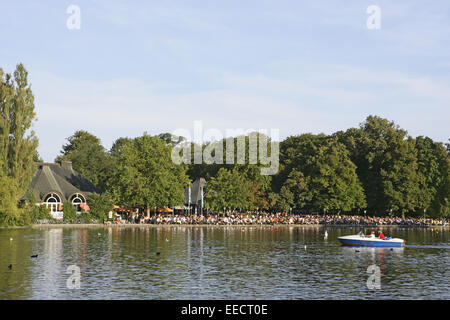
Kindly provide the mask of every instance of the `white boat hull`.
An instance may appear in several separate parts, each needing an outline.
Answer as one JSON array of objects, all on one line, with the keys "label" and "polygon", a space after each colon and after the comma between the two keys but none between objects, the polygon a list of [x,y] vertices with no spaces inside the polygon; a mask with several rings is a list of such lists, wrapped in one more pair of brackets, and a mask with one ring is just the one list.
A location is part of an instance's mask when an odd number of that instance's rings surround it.
[{"label": "white boat hull", "polygon": [[381,247],[404,247],[405,242],[403,239],[395,238],[380,239],[357,235],[350,235],[346,236],[338,237],[338,239],[343,245],[354,246],[360,246]]}]

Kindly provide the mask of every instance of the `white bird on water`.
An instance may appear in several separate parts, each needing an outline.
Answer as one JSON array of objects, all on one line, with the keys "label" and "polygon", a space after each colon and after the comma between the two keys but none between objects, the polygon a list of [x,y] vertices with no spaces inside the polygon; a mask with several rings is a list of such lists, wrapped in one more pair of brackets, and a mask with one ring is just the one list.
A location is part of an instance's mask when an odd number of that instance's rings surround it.
[{"label": "white bird on water", "polygon": [[327,239],[328,235],[327,231],[325,231],[324,235],[324,239]]},{"label": "white bird on water", "polygon": [[304,246],[305,252],[307,248],[307,247],[305,244]]},{"label": "white bird on water", "polygon": [[11,237],[10,240],[11,241],[14,239]]}]

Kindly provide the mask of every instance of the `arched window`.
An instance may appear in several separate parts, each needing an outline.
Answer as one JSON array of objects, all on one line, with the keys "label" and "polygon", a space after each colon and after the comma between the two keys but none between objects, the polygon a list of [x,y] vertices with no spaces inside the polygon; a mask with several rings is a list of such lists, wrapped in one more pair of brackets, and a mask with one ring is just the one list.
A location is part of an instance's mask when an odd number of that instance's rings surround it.
[{"label": "arched window", "polygon": [[70,202],[76,207],[78,212],[81,212],[81,207],[79,206],[83,203],[86,203],[86,199],[85,198],[82,194],[78,193],[75,194],[70,197]]},{"label": "arched window", "polygon": [[61,199],[58,194],[54,193],[50,193],[45,197],[44,202],[44,203],[48,209],[49,207],[52,214],[58,212],[59,212],[59,205],[61,205]]}]

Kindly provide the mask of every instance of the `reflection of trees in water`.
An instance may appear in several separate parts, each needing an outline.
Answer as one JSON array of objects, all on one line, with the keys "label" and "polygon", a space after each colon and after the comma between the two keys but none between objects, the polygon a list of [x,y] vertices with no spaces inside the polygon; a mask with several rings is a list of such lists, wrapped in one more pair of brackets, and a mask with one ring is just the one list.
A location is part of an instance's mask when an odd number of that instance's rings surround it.
[{"label": "reflection of trees in water", "polygon": [[[32,266],[33,263],[29,257],[34,254],[35,250],[39,245],[30,239],[36,231],[28,229],[0,229],[0,260],[2,263],[0,273],[0,299],[26,299],[31,297],[28,288],[33,280],[32,277],[32,273],[28,271]],[[6,268],[11,264],[13,268],[10,270]]]},{"label": "reflection of trees in water", "polygon": [[62,269],[63,245],[63,235],[64,231],[63,228],[53,228],[51,229],[44,230],[44,242],[43,251],[35,261],[35,266],[32,270],[33,276],[33,289],[39,292],[48,299],[57,299],[63,297],[63,292],[65,288],[65,280],[63,275],[65,270]]},{"label": "reflection of trees in water", "polygon": [[[340,295],[351,298],[394,298],[400,292],[406,297],[417,298],[437,292],[435,297],[442,296],[442,286],[449,282],[443,278],[448,271],[449,250],[437,246],[444,243],[448,246],[449,231],[441,228],[427,229],[383,228],[384,233],[407,240],[407,248],[374,248],[341,246],[337,239],[338,235],[356,234],[362,228],[281,226],[149,226],[114,227],[92,228],[63,228],[21,229],[12,242],[0,241],[0,261],[11,261],[14,269],[10,273],[0,270],[0,298],[68,298],[73,293],[66,288],[67,275],[64,270],[73,263],[80,266],[82,274],[82,288],[89,295],[98,294],[102,298],[194,299],[199,298],[266,298],[271,297],[275,299],[288,297],[301,298],[336,298]],[[370,264],[380,266],[382,290],[376,292],[366,289],[367,269]],[[0,230],[0,239],[9,239],[12,230]],[[323,240],[324,229],[328,230],[328,240]],[[40,254],[37,259],[30,259],[31,254]]]},{"label": "reflection of trees in water", "polygon": [[204,259],[204,237],[205,229],[200,227],[192,227],[185,230],[186,236],[186,258],[187,275],[189,279],[188,284],[194,291],[194,295],[199,297],[202,295],[205,284],[203,283],[205,266]]}]

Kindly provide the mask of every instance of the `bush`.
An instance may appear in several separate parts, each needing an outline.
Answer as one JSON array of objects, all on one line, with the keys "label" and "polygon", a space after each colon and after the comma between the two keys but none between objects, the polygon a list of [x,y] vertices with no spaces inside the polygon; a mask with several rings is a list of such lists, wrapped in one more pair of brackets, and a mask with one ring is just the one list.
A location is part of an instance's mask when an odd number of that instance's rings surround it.
[{"label": "bush", "polygon": [[31,214],[32,222],[35,223],[39,220],[54,220],[52,216],[51,217],[50,209],[48,209],[45,205],[41,205],[29,204],[33,206],[31,212]]},{"label": "bush", "polygon": [[70,202],[64,202],[63,205],[63,219],[67,222],[71,223],[75,221],[78,217],[76,207]]},{"label": "bush", "polygon": [[96,223],[98,222],[97,218],[94,216],[89,212],[87,212],[83,211],[78,217],[81,223],[85,224],[89,224]]},{"label": "bush", "polygon": [[101,194],[93,193],[88,197],[87,201],[90,208],[90,214],[92,218],[96,219],[100,222],[101,222],[105,221],[108,217],[108,213],[113,209],[114,205],[111,199],[105,194]]}]

